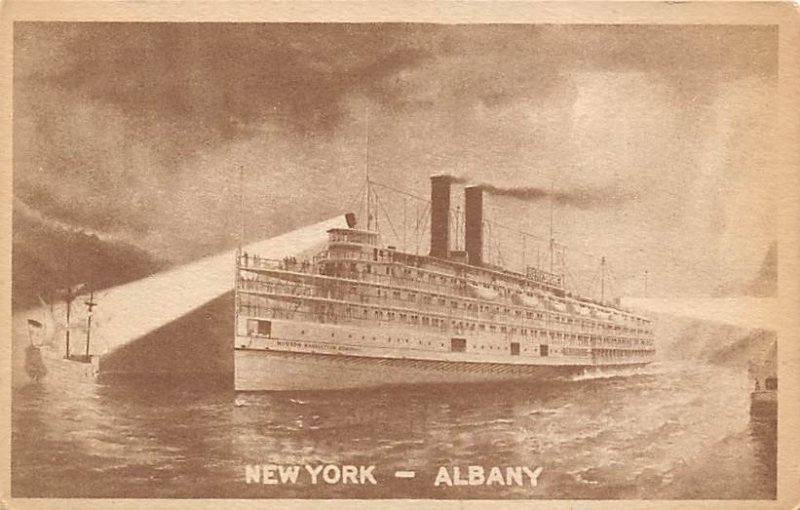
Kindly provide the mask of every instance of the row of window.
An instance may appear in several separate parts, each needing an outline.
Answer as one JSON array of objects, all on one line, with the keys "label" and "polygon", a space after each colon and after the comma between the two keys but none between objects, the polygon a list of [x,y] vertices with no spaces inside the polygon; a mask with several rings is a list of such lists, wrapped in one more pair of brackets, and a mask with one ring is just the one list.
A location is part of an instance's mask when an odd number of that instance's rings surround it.
[{"label": "row of window", "polygon": [[[652,339],[646,338],[616,337],[607,337],[531,328],[518,328],[505,325],[466,323],[459,321],[450,321],[450,329],[459,332],[475,331],[516,336],[520,335],[526,338],[547,340],[551,342],[566,343],[583,346],[632,345],[652,345]],[[259,306],[253,303],[239,302],[241,313],[281,318],[311,320],[318,322],[339,322],[330,318],[338,316],[329,312],[325,305],[321,305],[313,311],[293,310],[284,310],[267,306]],[[347,315],[349,319],[384,321],[392,321],[396,320],[407,321],[441,331],[447,331],[448,321],[441,318],[424,315],[389,312],[385,314],[380,310],[372,310],[372,316],[368,315],[369,310],[364,307],[362,316]]]},{"label": "row of window", "polygon": [[[385,273],[386,275],[395,276],[401,273],[409,279],[413,279],[415,283],[423,282],[455,285],[457,289],[464,289],[470,282],[466,279],[452,276],[437,274],[426,270],[403,267],[396,272],[393,267],[386,265],[382,271],[376,271],[375,273]],[[330,262],[321,266],[322,270],[322,274],[327,274],[331,276],[337,276],[346,271],[346,267],[344,263],[336,262]],[[471,283],[495,290],[505,296],[509,295],[514,292],[504,285],[472,282]],[[350,272],[356,274],[360,272],[372,273],[372,265],[363,266],[350,262],[349,267]],[[645,319],[633,316],[625,316],[626,319],[639,323],[643,323],[647,322]],[[374,251],[373,260],[378,262],[378,253],[383,258],[384,251],[376,248]]]},{"label": "row of window", "polygon": [[[543,320],[547,317],[558,324],[574,325],[592,329],[596,327],[608,330],[627,332],[637,334],[647,334],[647,330],[642,328],[626,328],[618,324],[600,323],[558,314],[546,313],[516,308],[512,309],[506,306],[490,305],[450,299],[432,294],[420,293],[422,303],[436,305],[453,310],[462,310],[474,313],[491,313],[509,315],[513,312],[515,317],[520,319],[524,317],[531,320]],[[247,290],[261,290],[265,292],[270,292],[304,296],[333,297],[343,300],[353,297],[341,293],[342,289],[339,285],[335,288],[313,287],[299,285],[273,284],[263,280],[240,280],[240,288]],[[392,290],[391,297],[400,301],[417,302],[417,292]],[[358,296],[362,302],[369,302],[369,295],[358,293],[358,285],[349,285],[350,292]],[[390,291],[379,288],[374,288],[374,295],[385,300],[389,297]]]},{"label": "row of window", "polygon": [[[567,356],[586,356],[592,354],[602,357],[619,357],[644,356],[654,353],[649,349],[586,349],[570,347],[562,347],[561,354]],[[260,319],[247,319],[247,336],[260,336],[271,337],[272,328],[271,321]],[[468,345],[466,338],[451,338],[450,352],[466,352]],[[387,336],[386,344],[413,344],[407,337],[402,338]],[[546,344],[541,344],[532,348],[541,356],[548,356],[550,352],[550,346]],[[493,350],[504,351],[502,347],[489,344],[474,344],[473,348],[481,350]],[[519,355],[521,351],[520,342],[510,342],[509,347],[510,355]],[[428,339],[424,345],[422,340],[417,340],[417,345],[430,347],[433,343]],[[348,339],[353,339],[353,333],[347,333]],[[371,336],[371,341],[378,341],[377,336]],[[299,332],[301,336],[307,334],[304,329]],[[331,338],[336,338],[336,332],[331,332]],[[361,340],[368,340],[366,335],[361,335]],[[440,342],[439,347],[445,347],[444,343]],[[528,351],[527,346],[523,350]]]}]

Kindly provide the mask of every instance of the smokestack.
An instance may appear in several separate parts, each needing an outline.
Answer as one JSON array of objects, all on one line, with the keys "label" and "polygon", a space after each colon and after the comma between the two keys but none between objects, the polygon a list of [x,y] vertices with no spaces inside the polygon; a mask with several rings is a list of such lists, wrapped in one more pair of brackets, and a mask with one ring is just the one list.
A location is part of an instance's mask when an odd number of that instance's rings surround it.
[{"label": "smokestack", "polygon": [[431,243],[430,256],[445,259],[449,257],[449,223],[450,201],[450,192],[451,178],[447,175],[437,175],[431,177]]},{"label": "smokestack", "polygon": [[483,238],[483,216],[482,212],[483,202],[483,189],[479,186],[470,186],[465,188],[465,249],[467,253],[467,260],[470,265],[478,266],[482,265]]}]

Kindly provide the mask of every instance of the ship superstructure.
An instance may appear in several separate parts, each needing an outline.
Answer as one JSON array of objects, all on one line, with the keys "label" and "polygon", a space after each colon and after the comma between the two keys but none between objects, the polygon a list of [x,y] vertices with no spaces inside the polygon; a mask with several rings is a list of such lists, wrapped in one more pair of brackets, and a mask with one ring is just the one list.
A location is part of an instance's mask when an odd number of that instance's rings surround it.
[{"label": "ship superstructure", "polygon": [[651,362],[655,353],[651,321],[647,317],[608,303],[575,295],[564,290],[563,276],[530,266],[523,274],[483,263],[483,188],[475,186],[465,188],[464,252],[449,249],[451,180],[446,176],[431,177],[430,255],[411,254],[381,244],[379,232],[357,228],[353,214],[348,216],[348,228],[331,229],[326,247],[310,259],[267,260],[243,251],[238,255],[236,283],[235,388],[241,391],[326,389],[412,383],[449,383],[526,378],[550,378],[603,367],[641,366]]}]

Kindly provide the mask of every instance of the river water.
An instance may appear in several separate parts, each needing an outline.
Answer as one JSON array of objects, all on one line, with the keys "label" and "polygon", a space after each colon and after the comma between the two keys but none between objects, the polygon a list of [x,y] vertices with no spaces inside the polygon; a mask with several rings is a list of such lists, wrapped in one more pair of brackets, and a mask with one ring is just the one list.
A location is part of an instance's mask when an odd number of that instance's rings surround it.
[{"label": "river water", "polygon": [[[750,384],[745,371],[704,364],[661,362],[638,371],[602,374],[551,382],[436,386],[290,394],[238,394],[213,381],[130,381],[62,388],[32,384],[14,388],[12,404],[12,496],[19,497],[275,498],[280,497],[350,498],[531,498],[774,499],[776,487],[776,418],[751,418],[749,411]],[[373,465],[377,485],[311,484],[308,476],[294,484],[246,483],[246,466],[260,464],[301,465],[332,464]],[[464,472],[469,465],[542,467],[537,485],[433,486],[440,466],[460,466]],[[395,470],[413,470],[414,479],[394,478]]]}]

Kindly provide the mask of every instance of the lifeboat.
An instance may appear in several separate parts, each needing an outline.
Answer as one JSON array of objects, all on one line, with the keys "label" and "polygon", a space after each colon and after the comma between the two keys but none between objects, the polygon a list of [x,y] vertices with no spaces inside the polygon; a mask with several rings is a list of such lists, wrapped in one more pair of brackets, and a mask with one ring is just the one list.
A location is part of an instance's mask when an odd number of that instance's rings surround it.
[{"label": "lifeboat", "polygon": [[470,290],[474,296],[486,300],[495,300],[498,296],[498,292],[491,288],[487,288],[483,286],[469,283],[468,286]]},{"label": "lifeboat", "polygon": [[601,311],[599,310],[595,310],[594,314],[597,318],[605,320],[608,320],[611,314],[608,312]]},{"label": "lifeboat", "polygon": [[530,307],[539,308],[541,303],[540,303],[539,299],[535,296],[524,293],[519,293],[514,295],[515,300],[520,304]]}]

